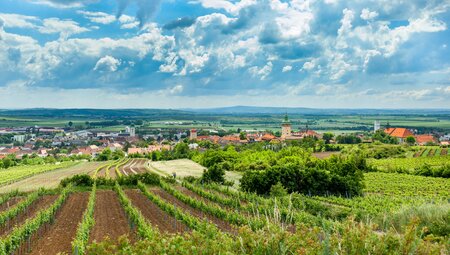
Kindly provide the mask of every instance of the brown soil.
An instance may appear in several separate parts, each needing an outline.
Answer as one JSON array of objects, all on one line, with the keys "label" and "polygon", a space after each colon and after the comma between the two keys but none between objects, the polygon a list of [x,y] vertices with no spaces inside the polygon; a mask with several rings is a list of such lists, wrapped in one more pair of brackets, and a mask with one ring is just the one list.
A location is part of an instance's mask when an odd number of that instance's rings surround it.
[{"label": "brown soil", "polygon": [[115,170],[115,166],[111,166],[109,169],[109,178],[112,179],[116,179],[118,177]]},{"label": "brown soil", "polygon": [[201,219],[206,219],[210,222],[215,224],[219,229],[225,232],[233,233],[237,233],[236,228],[231,225],[231,224],[227,222],[202,211],[194,208],[184,203],[165,191],[158,187],[150,188],[151,191],[170,203],[175,206],[182,209],[185,212],[189,213],[194,216]]},{"label": "brown soil", "polygon": [[135,233],[131,230],[127,216],[118,198],[116,193],[110,190],[98,190],[96,196],[96,201],[94,211],[94,216],[95,224],[91,232],[90,237],[90,243],[95,242],[100,242],[108,237],[112,240],[116,241],[120,237],[126,234],[130,240],[135,240]]},{"label": "brown soil", "polygon": [[434,156],[434,155],[436,151],[435,149],[431,149],[428,155],[429,157]]},{"label": "brown soil", "polygon": [[81,193],[75,193],[70,195],[60,209],[56,216],[54,223],[46,230],[41,233],[38,240],[31,245],[31,254],[54,254],[65,253],[70,254],[72,251],[71,243],[76,234],[79,222],[81,222],[83,214],[87,206],[89,195],[88,191]]},{"label": "brown soil", "polygon": [[142,215],[153,225],[158,227],[161,232],[176,233],[182,233],[190,229],[183,223],[172,216],[168,214],[162,210],[156,205],[150,201],[147,197],[138,190],[126,190],[125,192],[128,197],[131,201],[134,206],[141,211]]},{"label": "brown soil", "polygon": [[442,149],[441,151],[441,155],[447,155],[448,153],[448,149]]},{"label": "brown soil", "polygon": [[341,153],[339,152],[334,152],[328,151],[330,152],[318,152],[311,154],[315,157],[321,159],[327,158],[331,156],[331,155],[335,155]]},{"label": "brown soil", "polygon": [[421,149],[414,154],[414,156],[415,158],[420,157],[425,150],[423,147],[422,149]]},{"label": "brown soil", "polygon": [[27,219],[35,217],[36,214],[41,210],[46,208],[52,204],[56,199],[59,196],[55,195],[44,195],[36,200],[32,203],[22,212],[21,212],[13,218],[5,223],[4,225],[0,227],[0,237],[9,234],[15,226],[19,226],[23,224]]},{"label": "brown soil", "polygon": [[141,173],[145,173],[148,172],[145,166],[145,164],[146,164],[148,160],[146,159],[137,159],[137,163],[133,168],[133,170],[139,174]]},{"label": "brown soil", "polygon": [[97,173],[97,177],[106,177],[106,168],[108,167],[104,166],[106,167],[102,167]]},{"label": "brown soil", "polygon": [[4,211],[8,210],[20,202],[25,198],[23,197],[13,197],[11,198],[0,205],[0,213]]}]

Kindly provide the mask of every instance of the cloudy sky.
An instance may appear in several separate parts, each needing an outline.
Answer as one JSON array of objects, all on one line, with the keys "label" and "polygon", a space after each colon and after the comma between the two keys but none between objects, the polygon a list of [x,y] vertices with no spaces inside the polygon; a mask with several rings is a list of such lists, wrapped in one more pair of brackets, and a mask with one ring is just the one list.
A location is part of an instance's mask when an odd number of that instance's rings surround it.
[{"label": "cloudy sky", "polygon": [[155,108],[214,107],[238,105],[277,106],[285,107],[294,106],[328,108],[450,108],[450,0],[354,0],[113,0],[0,0],[0,108],[52,107],[57,108],[89,107],[102,108]]}]

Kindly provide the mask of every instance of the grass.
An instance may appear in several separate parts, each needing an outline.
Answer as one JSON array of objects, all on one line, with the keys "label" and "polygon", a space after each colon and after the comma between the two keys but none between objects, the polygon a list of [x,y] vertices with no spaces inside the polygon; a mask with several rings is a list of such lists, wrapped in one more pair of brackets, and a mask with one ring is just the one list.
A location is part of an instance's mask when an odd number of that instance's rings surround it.
[{"label": "grass", "polygon": [[[201,177],[203,172],[206,168],[195,162],[191,160],[187,159],[177,159],[179,160],[161,161],[153,161],[149,163],[149,167],[151,171],[155,172],[161,175],[170,175],[170,176],[174,173],[176,173],[177,178],[183,179],[188,176]],[[234,182],[234,186],[237,187],[239,186],[239,181],[242,176],[242,174],[238,172],[233,172],[227,171],[225,176],[226,180]]]},{"label": "grass", "polygon": [[56,188],[59,184],[62,179],[78,174],[88,174],[96,169],[100,165],[104,162],[82,162],[76,165],[47,172],[35,175],[13,183],[0,187],[0,193],[7,193],[13,190],[19,190],[25,192],[36,190],[42,187],[49,189],[50,188]]}]

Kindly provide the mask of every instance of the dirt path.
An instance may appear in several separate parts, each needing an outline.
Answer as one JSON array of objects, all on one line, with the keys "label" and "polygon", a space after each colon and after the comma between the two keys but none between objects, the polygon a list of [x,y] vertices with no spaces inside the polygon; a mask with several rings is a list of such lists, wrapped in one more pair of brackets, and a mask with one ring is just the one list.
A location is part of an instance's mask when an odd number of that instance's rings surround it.
[{"label": "dirt path", "polygon": [[148,172],[145,166],[145,164],[149,161],[146,159],[137,159],[137,162],[135,166],[133,166],[133,170],[139,174],[141,173],[145,173]]},{"label": "dirt path", "polygon": [[173,205],[194,216],[200,219],[206,219],[217,226],[220,230],[231,233],[236,233],[237,230],[229,223],[202,211],[194,208],[184,203],[165,191],[157,187],[149,189],[154,193]]},{"label": "dirt path", "polygon": [[25,198],[23,197],[13,197],[11,198],[0,205],[0,213],[4,211],[8,210],[20,202]]},{"label": "dirt path", "polygon": [[42,233],[37,241],[33,243],[30,254],[34,255],[39,254],[47,254],[51,255],[61,253],[71,254],[72,250],[71,243],[76,234],[76,232],[79,222],[81,222],[83,214],[87,206],[89,195],[88,191],[81,193],[76,193],[69,195],[66,202],[65,202],[60,210],[57,214],[55,221],[48,230]]},{"label": "dirt path", "polygon": [[92,230],[90,237],[90,242],[99,242],[103,241],[107,236],[112,240],[116,240],[123,235],[127,235],[132,241],[135,240],[135,234],[130,228],[128,219],[122,206],[120,203],[116,193],[110,190],[98,190],[96,196],[96,202],[95,206],[94,213],[95,224]]},{"label": "dirt path", "polygon": [[150,201],[147,197],[138,190],[126,190],[125,192],[128,197],[136,208],[140,210],[142,214],[153,226],[157,226],[161,232],[176,233],[182,233],[190,230],[185,224],[178,220],[173,217],[162,210],[156,205]]},{"label": "dirt path", "polygon": [[8,221],[2,226],[0,226],[0,237],[9,234],[14,227],[22,225],[27,219],[32,218],[41,210],[46,208],[52,204],[56,199],[59,196],[55,195],[44,195],[36,200],[24,211],[20,213],[15,217]]}]

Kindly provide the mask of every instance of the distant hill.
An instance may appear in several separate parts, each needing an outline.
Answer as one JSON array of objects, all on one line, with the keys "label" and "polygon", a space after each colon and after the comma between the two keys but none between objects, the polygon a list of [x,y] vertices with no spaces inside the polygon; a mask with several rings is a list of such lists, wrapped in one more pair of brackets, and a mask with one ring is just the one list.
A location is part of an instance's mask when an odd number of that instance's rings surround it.
[{"label": "distant hill", "polygon": [[230,107],[216,108],[192,109],[182,109],[185,111],[200,113],[219,114],[286,114],[284,113],[293,114],[318,115],[345,115],[362,114],[367,115],[390,114],[388,115],[397,114],[403,115],[424,114],[450,114],[450,109],[319,109],[315,108],[293,107],[268,107],[246,106],[234,106]]},{"label": "distant hill", "polygon": [[133,118],[177,119],[189,119],[194,117],[199,118],[210,116],[218,117],[221,115],[242,115],[269,114],[280,115],[285,113],[303,115],[445,115],[450,116],[450,109],[324,109],[295,107],[268,107],[246,106],[233,106],[231,107],[195,109],[191,108],[181,109],[54,109],[44,108],[22,109],[0,109],[0,116],[21,117],[61,118],[100,118],[104,119]]}]

